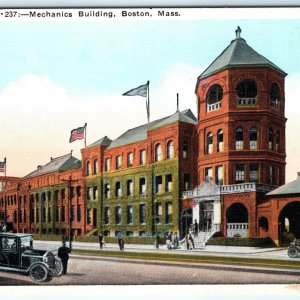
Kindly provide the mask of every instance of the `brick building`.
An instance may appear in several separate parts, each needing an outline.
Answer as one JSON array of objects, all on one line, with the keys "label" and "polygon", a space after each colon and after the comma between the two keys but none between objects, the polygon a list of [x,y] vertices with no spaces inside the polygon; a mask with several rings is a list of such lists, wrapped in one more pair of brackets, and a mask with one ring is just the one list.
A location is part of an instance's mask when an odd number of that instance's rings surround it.
[{"label": "brick building", "polygon": [[[59,234],[68,234],[70,227],[74,235],[95,234],[99,232],[113,236],[121,232],[129,236],[142,236],[173,231],[183,235],[191,223],[196,219],[203,234],[201,238],[206,239],[217,231],[225,236],[258,237],[270,237],[278,243],[283,232],[288,230],[298,235],[300,230],[293,211],[297,208],[300,190],[294,193],[285,193],[274,188],[285,184],[285,102],[284,79],[287,74],[274,64],[251,48],[241,36],[241,31],[238,26],[236,37],[197,79],[195,92],[198,100],[198,119],[189,109],[129,130],[114,140],[104,137],[81,150],[82,160],[75,159],[71,153],[57,158],[51,158],[50,162],[22,178],[0,178],[4,182],[0,196],[0,211],[2,220],[10,218],[16,231]],[[68,178],[74,180],[69,191],[67,183]]]}]

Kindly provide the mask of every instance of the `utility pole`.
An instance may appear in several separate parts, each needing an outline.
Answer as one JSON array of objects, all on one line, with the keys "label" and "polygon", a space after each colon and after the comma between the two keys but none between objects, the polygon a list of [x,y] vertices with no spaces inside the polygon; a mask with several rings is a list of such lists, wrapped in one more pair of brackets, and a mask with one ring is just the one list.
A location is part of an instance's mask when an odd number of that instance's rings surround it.
[{"label": "utility pole", "polygon": [[69,244],[70,252],[72,249],[72,235],[71,237],[72,229],[72,219],[71,217],[72,207],[71,203],[72,205],[71,193],[72,183],[78,182],[78,180],[72,180],[72,176],[70,174],[69,179],[61,179],[61,181],[67,182],[68,194],[68,202],[69,208],[68,206],[69,214]]}]

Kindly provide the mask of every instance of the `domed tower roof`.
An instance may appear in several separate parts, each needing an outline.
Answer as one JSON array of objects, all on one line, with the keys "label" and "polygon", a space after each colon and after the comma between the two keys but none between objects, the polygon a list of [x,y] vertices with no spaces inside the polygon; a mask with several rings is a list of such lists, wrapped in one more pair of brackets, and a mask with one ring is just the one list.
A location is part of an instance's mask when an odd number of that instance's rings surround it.
[{"label": "domed tower roof", "polygon": [[260,66],[269,67],[276,70],[285,76],[287,75],[284,71],[270,61],[262,55],[257,52],[249,46],[243,38],[241,38],[241,30],[238,25],[236,32],[236,39],[232,40],[229,46],[212,62],[209,66],[198,78],[198,82],[202,79],[216,73],[228,68],[239,67],[255,67]]}]

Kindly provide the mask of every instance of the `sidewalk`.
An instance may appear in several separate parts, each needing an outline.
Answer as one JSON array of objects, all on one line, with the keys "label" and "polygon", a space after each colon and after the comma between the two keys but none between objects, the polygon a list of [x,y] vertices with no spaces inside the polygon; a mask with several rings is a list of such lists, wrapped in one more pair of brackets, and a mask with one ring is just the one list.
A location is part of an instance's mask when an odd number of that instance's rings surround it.
[{"label": "sidewalk", "polygon": [[[287,256],[287,248],[266,248],[244,247],[220,246],[207,246],[202,249],[190,250],[186,250],[183,244],[180,249],[172,250],[167,250],[167,245],[160,245],[158,250],[152,245],[125,244],[125,251],[146,252],[161,252],[180,253],[198,255],[211,255],[222,256],[245,257],[252,257],[263,258],[289,260],[293,260]],[[34,248],[44,248],[49,250],[56,251],[61,244],[61,242],[55,241],[44,241],[34,240]],[[72,249],[100,250],[99,243],[72,242]],[[113,250],[111,251],[119,250],[118,244],[105,244],[102,250]]]}]

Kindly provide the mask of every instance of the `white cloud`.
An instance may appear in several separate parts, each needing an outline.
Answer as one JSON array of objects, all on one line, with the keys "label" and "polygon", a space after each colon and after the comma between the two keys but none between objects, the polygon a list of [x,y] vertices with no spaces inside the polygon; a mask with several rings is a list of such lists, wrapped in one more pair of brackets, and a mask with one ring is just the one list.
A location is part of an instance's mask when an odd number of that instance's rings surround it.
[{"label": "white cloud", "polygon": [[300,74],[295,74],[287,76],[286,80],[285,89],[286,93],[285,97],[286,109],[286,116],[288,120],[286,124],[286,148],[287,156],[286,177],[286,181],[288,182],[296,179],[297,173],[300,169],[300,157],[299,153],[300,145],[300,140],[298,137],[300,125],[300,118],[299,120],[300,112],[300,103],[299,99],[300,91]]}]

